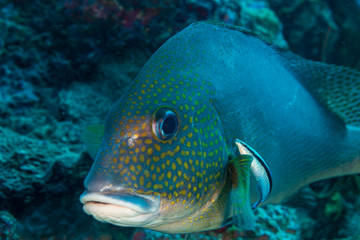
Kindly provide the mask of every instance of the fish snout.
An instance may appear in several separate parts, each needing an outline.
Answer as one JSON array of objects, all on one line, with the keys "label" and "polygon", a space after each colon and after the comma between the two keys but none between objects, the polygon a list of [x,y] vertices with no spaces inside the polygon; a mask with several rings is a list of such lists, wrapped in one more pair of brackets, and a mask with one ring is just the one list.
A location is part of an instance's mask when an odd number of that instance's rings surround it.
[{"label": "fish snout", "polygon": [[107,222],[115,225],[124,226],[137,226],[141,227],[150,223],[159,215],[160,198],[153,195],[143,195],[124,191],[114,192],[93,192],[86,190],[80,197],[80,201],[84,204],[83,209],[88,215],[92,215],[96,219],[103,222]]}]

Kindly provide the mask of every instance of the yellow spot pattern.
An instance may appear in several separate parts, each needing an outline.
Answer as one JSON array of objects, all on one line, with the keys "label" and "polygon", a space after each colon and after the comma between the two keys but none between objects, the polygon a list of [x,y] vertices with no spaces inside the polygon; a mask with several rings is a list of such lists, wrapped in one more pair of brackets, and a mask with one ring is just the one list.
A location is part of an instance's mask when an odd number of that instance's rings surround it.
[{"label": "yellow spot pattern", "polygon": [[[153,64],[149,63],[135,79],[136,83],[123,99],[113,109],[108,115],[107,124],[107,131],[104,139],[107,147],[102,148],[101,159],[99,166],[103,175],[113,174],[113,186],[127,188],[135,192],[150,193],[158,193],[171,205],[180,205],[188,211],[196,209],[210,199],[211,195],[216,191],[224,177],[227,158],[225,146],[221,131],[221,126],[216,111],[209,105],[209,100],[213,94],[205,81],[200,81],[193,67],[189,71],[178,75],[174,69],[179,69],[178,62],[166,61],[167,55],[157,55],[157,58],[153,59]],[[166,106],[176,111],[180,119],[180,127],[176,136],[168,142],[160,141],[154,137],[152,121],[153,112],[161,106]],[[199,89],[204,92],[198,94]],[[161,66],[155,62],[161,62]]]}]

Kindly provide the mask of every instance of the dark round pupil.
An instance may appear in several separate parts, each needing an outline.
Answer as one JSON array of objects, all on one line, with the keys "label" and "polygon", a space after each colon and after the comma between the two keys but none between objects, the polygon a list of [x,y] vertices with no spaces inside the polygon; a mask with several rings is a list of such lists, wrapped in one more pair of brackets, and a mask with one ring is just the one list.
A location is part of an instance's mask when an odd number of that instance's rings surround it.
[{"label": "dark round pupil", "polygon": [[172,139],[177,133],[179,129],[180,124],[180,120],[178,116],[175,111],[168,107],[159,107],[154,113],[152,119],[152,130],[155,137],[159,140],[168,141]]},{"label": "dark round pupil", "polygon": [[165,136],[168,136],[172,134],[176,131],[177,127],[176,116],[172,113],[167,113],[162,123],[162,131]]}]

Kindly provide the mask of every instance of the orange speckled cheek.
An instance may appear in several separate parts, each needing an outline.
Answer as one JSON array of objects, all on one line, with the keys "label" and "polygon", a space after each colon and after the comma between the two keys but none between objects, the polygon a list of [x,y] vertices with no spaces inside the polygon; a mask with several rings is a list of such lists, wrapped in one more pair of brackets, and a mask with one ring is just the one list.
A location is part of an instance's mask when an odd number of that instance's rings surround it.
[{"label": "orange speckled cheek", "polygon": [[[169,52],[154,56],[152,62],[157,64],[148,63],[135,79],[135,83],[129,91],[112,109],[107,118],[106,131],[100,157],[101,164],[99,168],[106,174],[106,179],[111,181],[115,190],[116,187],[142,193],[159,193],[162,197],[161,207],[170,209],[174,212],[179,211],[181,205],[182,211],[191,211],[206,203],[219,186],[225,172],[226,158],[220,126],[215,110],[210,107],[208,98],[211,94],[202,81],[195,73],[195,67],[184,66],[192,62],[168,61],[168,54],[176,54]],[[153,133],[153,117],[154,111],[163,105],[174,110],[180,119],[177,134],[170,141],[159,141]]]}]

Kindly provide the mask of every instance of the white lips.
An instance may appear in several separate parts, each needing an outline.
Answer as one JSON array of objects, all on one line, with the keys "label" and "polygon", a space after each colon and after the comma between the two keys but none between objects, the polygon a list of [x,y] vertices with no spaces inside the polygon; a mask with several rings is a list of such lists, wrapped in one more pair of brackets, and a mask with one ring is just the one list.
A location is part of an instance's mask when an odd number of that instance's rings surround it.
[{"label": "white lips", "polygon": [[160,200],[151,196],[146,196],[123,194],[118,195],[114,194],[94,193],[86,191],[80,196],[80,201],[84,204],[83,209],[87,214],[91,215],[99,221],[106,222],[121,226],[131,226],[138,227],[146,225],[152,222],[159,214],[159,210]]}]

